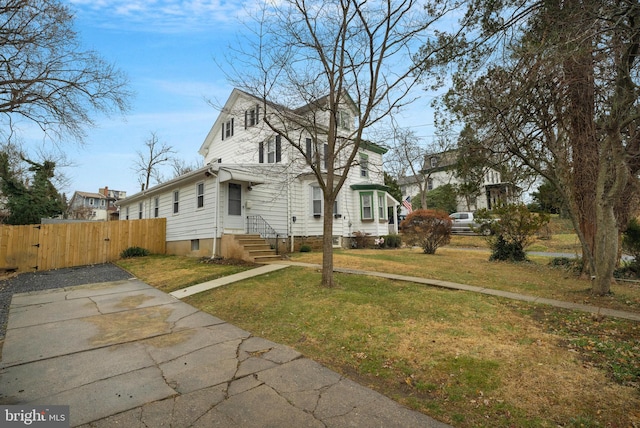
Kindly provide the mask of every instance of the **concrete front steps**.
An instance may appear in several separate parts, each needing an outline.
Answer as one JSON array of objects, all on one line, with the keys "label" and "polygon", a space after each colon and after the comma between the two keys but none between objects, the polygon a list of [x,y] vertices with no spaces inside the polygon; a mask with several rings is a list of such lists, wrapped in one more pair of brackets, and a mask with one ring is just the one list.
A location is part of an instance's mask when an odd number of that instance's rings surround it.
[{"label": "concrete front steps", "polygon": [[267,263],[271,261],[282,260],[282,256],[278,255],[275,250],[271,248],[270,244],[258,234],[231,234],[222,236],[222,253],[223,257],[232,258],[240,258],[244,260],[259,263]]}]

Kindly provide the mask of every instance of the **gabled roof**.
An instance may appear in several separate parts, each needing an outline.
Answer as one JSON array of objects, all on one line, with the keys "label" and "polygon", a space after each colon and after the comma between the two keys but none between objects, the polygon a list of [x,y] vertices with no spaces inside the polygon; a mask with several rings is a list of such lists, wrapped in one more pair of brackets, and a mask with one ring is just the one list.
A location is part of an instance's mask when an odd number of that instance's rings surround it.
[{"label": "gabled roof", "polygon": [[[457,162],[458,151],[457,149],[453,149],[438,153],[425,154],[421,173],[430,173],[438,171],[448,170],[454,167]],[[431,161],[434,157],[436,160],[436,165],[432,167],[431,165]]]},{"label": "gabled roof", "polygon": [[75,191],[73,196],[72,199],[77,195],[84,198],[107,199],[109,199],[108,197],[103,194],[98,193]]}]

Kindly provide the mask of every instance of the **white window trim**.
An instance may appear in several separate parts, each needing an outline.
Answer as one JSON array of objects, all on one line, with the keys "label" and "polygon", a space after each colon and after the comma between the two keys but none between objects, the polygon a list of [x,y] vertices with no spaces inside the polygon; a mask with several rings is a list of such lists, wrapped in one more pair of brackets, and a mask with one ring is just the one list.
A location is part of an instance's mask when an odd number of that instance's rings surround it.
[{"label": "white window trim", "polygon": [[[374,220],[375,210],[373,192],[361,192],[360,194],[361,220]],[[365,208],[370,208],[370,217],[365,217]],[[365,196],[369,198],[370,204],[368,207],[364,203]]]},{"label": "white window trim", "polygon": [[172,200],[172,210],[174,215],[180,214],[179,213],[179,207],[180,203],[179,198],[180,200],[179,190],[175,190],[173,193]]},{"label": "white window trim", "polygon": [[378,216],[379,220],[387,220],[387,214],[386,216],[387,211],[386,206],[386,196],[384,192],[377,192],[378,204]]},{"label": "white window trim", "polygon": [[[202,182],[200,182],[196,183],[196,209],[199,210],[204,209],[204,205],[205,185],[203,180]],[[202,193],[200,193],[200,188],[202,188]]]},{"label": "white window trim", "polygon": [[369,177],[369,157],[366,153],[361,153],[360,156],[360,177],[365,178],[365,177]]},{"label": "white window trim", "polygon": [[[318,185],[314,185],[310,186],[311,192],[310,190],[311,208],[311,215],[315,217],[321,217],[323,213],[323,197],[322,190]],[[316,206],[315,201],[319,201],[319,212],[315,211]],[[316,191],[318,194],[319,198],[316,198]]]}]

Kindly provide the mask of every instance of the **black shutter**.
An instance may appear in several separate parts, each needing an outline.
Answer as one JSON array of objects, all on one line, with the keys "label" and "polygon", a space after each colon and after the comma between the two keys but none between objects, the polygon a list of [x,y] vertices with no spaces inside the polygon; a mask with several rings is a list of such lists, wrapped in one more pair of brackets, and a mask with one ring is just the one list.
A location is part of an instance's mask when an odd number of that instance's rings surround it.
[{"label": "black shutter", "polygon": [[265,143],[261,142],[259,144],[259,163],[264,163],[264,144]]},{"label": "black shutter", "polygon": [[248,111],[245,111],[244,114],[244,129],[246,130],[248,126]]},{"label": "black shutter", "polygon": [[231,131],[230,136],[233,136],[234,134],[234,120],[232,117],[231,122]]},{"label": "black shutter", "polygon": [[275,146],[276,153],[275,157],[275,161],[276,163],[280,163],[281,161],[281,137],[280,135],[276,135]]},{"label": "black shutter", "polygon": [[311,138],[306,138],[306,157],[309,163],[311,163],[312,159],[312,150],[311,145],[312,143]]},{"label": "black shutter", "polygon": [[259,123],[259,115],[260,107],[258,103],[256,106],[256,124]]},{"label": "black shutter", "polygon": [[225,123],[223,123],[222,126],[222,132],[221,139],[224,140],[225,134]]}]

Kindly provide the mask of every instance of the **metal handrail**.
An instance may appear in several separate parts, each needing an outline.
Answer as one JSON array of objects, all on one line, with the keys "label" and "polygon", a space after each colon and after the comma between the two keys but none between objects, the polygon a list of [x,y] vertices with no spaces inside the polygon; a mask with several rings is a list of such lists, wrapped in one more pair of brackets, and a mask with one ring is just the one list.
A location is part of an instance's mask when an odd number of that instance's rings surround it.
[{"label": "metal handrail", "polygon": [[247,233],[251,234],[252,233],[259,234],[263,238],[269,241],[273,238],[276,254],[279,254],[278,247],[278,239],[280,235],[273,227],[269,225],[267,221],[263,219],[259,214],[254,216],[247,216]]}]

